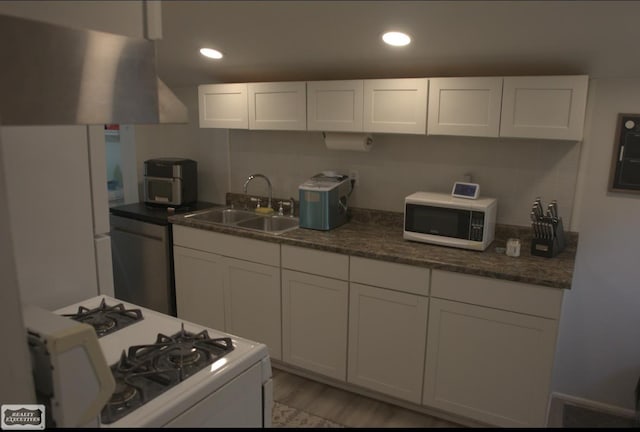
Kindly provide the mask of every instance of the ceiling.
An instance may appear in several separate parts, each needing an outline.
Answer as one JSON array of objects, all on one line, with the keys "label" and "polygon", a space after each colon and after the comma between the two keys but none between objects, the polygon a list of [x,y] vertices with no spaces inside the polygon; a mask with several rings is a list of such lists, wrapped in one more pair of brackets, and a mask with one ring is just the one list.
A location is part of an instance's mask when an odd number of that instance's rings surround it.
[{"label": "ceiling", "polygon": [[[163,39],[157,42],[158,74],[167,84],[175,87],[218,82],[233,82],[448,76],[587,74],[593,77],[640,77],[640,56],[636,52],[638,23],[640,19],[640,1],[325,1],[166,1],[162,1]],[[386,46],[380,39],[382,33],[389,30],[400,30],[411,34],[413,41],[408,47],[394,48]],[[226,57],[216,61],[201,56],[197,50],[204,46],[220,50]]]}]

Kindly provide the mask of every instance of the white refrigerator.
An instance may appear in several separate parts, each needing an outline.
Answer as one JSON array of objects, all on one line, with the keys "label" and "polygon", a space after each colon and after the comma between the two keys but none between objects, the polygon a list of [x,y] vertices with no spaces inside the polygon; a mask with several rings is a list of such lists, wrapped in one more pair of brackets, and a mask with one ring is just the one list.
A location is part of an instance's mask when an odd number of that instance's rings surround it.
[{"label": "white refrigerator", "polygon": [[52,310],[101,294],[113,295],[113,275],[112,271],[105,147],[103,126],[40,126],[18,127],[3,126],[0,130],[10,223],[20,296],[23,303],[33,303]]}]

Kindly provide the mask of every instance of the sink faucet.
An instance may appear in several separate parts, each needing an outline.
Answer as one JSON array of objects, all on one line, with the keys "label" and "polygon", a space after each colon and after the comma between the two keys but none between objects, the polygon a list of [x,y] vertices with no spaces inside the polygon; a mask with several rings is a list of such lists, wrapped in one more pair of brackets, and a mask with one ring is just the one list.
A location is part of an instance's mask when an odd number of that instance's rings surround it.
[{"label": "sink faucet", "polygon": [[262,174],[253,174],[248,177],[243,186],[243,190],[245,195],[247,194],[247,187],[251,180],[258,177],[262,178],[267,182],[269,195],[268,196],[268,202],[267,207],[271,209],[272,201],[272,188],[270,180],[264,175]]},{"label": "sink faucet", "polygon": [[294,217],[295,200],[292,196],[289,200],[281,200],[278,202],[279,206],[278,213],[279,216],[284,216],[284,206],[288,206],[290,209],[290,217]]}]

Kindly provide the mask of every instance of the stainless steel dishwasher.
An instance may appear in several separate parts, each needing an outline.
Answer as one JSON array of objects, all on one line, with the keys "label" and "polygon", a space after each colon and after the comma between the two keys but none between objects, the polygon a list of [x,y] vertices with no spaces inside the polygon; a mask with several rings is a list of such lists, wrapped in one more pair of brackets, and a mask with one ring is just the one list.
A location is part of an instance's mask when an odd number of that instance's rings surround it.
[{"label": "stainless steel dishwasher", "polygon": [[[115,297],[163,313],[176,316],[175,287],[173,264],[172,227],[168,220],[170,214],[165,207],[154,207],[141,203],[134,203],[110,208],[111,240]],[[174,213],[179,213],[207,208],[216,205],[211,203],[199,202],[193,205],[176,209]]]},{"label": "stainless steel dishwasher", "polygon": [[172,291],[171,276],[171,244],[168,225],[159,225],[110,214],[114,280],[114,291],[116,298],[146,307],[166,314],[175,315],[175,295]]}]

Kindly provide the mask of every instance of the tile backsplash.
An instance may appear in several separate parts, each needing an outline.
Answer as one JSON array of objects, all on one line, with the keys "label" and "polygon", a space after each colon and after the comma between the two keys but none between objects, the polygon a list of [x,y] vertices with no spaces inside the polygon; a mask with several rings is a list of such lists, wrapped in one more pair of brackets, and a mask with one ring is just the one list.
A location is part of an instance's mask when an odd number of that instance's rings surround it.
[{"label": "tile backsplash", "polygon": [[[321,132],[263,131],[229,130],[229,172],[230,192],[242,193],[242,187],[249,174],[263,173],[271,180],[274,196],[297,198],[299,184],[320,171],[335,170],[348,174],[352,169],[359,172],[359,181],[349,203],[355,207],[394,211],[402,211],[405,196],[417,191],[450,192],[454,181],[463,180],[465,174],[470,174],[473,183],[480,183],[481,195],[498,198],[497,223],[516,225],[529,225],[529,214],[532,202],[538,195],[546,202],[557,199],[566,227],[570,221],[580,154],[580,142],[498,138],[373,134],[373,148],[368,152],[327,150]],[[250,193],[263,194],[266,186],[256,181],[249,186]]]}]

